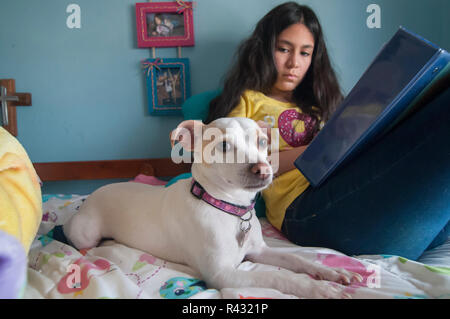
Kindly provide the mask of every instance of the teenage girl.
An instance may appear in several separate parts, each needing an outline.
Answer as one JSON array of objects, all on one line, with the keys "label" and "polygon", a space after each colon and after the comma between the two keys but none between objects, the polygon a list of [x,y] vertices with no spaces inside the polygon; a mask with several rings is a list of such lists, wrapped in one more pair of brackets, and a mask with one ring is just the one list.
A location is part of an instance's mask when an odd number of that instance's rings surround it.
[{"label": "teenage girl", "polygon": [[450,202],[450,144],[447,139],[450,134],[450,110],[443,101],[448,100],[449,90],[403,122],[368,150],[364,152],[342,168],[319,187],[313,188],[292,163],[305,149],[331,115],[343,98],[339,85],[329,59],[320,23],[316,15],[309,7],[300,5],[294,1],[278,5],[259,21],[253,33],[239,48],[235,64],[228,73],[222,94],[210,102],[207,123],[221,117],[246,117],[267,122],[271,126],[279,129],[279,169],[271,186],[263,191],[267,217],[270,222],[296,244],[304,246],[321,246],[335,249],[350,255],[369,254],[386,254],[399,255],[416,260],[425,250],[443,242],[449,236]]}]

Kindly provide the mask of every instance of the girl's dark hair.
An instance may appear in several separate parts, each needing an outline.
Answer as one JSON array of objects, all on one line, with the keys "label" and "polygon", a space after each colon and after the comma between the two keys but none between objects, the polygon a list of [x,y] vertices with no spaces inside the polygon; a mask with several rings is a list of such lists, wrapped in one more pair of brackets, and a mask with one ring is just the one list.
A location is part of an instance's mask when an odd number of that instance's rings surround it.
[{"label": "girl's dark hair", "polygon": [[[259,21],[252,35],[241,44],[236,54],[236,61],[226,76],[223,91],[220,95],[210,102],[209,112],[206,123],[221,117],[225,117],[238,105],[241,96],[246,89],[258,91],[268,95],[277,79],[277,71],[275,66],[273,53],[275,48],[277,36],[284,30],[293,24],[302,23],[307,27],[314,37],[314,48],[311,65],[303,80],[293,92],[294,103],[300,107],[302,111],[313,116],[319,116],[326,122],[334,111],[337,105],[343,99],[342,93],[329,59],[320,24],[315,14],[309,7],[300,5],[295,2],[287,2],[274,8]],[[313,111],[312,106],[318,107],[319,111]]]}]

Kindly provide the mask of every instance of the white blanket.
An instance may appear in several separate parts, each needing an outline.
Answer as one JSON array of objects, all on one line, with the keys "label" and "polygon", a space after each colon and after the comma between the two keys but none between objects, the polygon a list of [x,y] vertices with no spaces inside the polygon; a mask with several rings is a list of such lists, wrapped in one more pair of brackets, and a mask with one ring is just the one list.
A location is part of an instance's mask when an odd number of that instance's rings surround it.
[{"label": "white blanket", "polygon": [[[244,299],[267,298],[297,298],[272,289],[254,288],[227,288],[219,290],[206,287],[197,272],[185,265],[172,263],[142,251],[127,247],[113,241],[105,241],[98,247],[82,252],[46,236],[55,226],[63,224],[75,213],[86,196],[73,196],[44,196],[44,217],[29,254],[28,281],[24,298],[127,298],[131,299],[156,298],[211,298]],[[427,265],[397,256],[375,255],[356,256],[351,257],[330,249],[297,246],[289,242],[274,228],[265,219],[261,219],[264,237],[268,245],[278,249],[301,255],[314,261],[332,267],[340,267],[361,274],[364,279],[363,283],[350,285],[344,290],[355,298],[450,298],[450,267],[439,267]],[[243,262],[239,268],[247,271],[262,270],[287,271],[272,266]]]}]

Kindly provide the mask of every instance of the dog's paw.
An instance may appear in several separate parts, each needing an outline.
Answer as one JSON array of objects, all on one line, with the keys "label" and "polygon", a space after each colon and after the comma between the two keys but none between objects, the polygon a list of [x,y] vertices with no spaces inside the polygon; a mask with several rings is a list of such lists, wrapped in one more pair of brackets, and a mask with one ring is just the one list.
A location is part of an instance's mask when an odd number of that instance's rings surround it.
[{"label": "dog's paw", "polygon": [[333,282],[328,281],[311,279],[310,283],[309,288],[306,293],[305,291],[298,296],[301,297],[306,298],[321,299],[351,299],[352,297],[351,295],[345,292],[346,287]]},{"label": "dog's paw", "polygon": [[317,285],[314,286],[312,290],[312,294],[313,294],[312,298],[327,299],[352,299],[352,296],[344,291],[345,287],[341,287],[337,285],[333,285],[329,282],[325,281],[316,281]]},{"label": "dog's paw", "polygon": [[349,285],[353,283],[359,283],[363,282],[363,278],[360,274],[348,271],[344,269],[338,268],[321,267],[316,269],[311,275],[318,280],[325,280],[335,282],[344,285]]}]

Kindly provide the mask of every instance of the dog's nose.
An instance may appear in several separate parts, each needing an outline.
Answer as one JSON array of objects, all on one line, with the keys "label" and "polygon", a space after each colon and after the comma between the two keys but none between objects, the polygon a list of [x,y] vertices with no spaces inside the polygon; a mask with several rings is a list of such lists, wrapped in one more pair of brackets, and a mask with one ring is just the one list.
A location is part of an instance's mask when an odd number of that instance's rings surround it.
[{"label": "dog's nose", "polygon": [[252,173],[261,179],[264,179],[262,180],[269,178],[271,174],[271,169],[269,165],[265,163],[258,163],[254,165],[250,169]]}]

